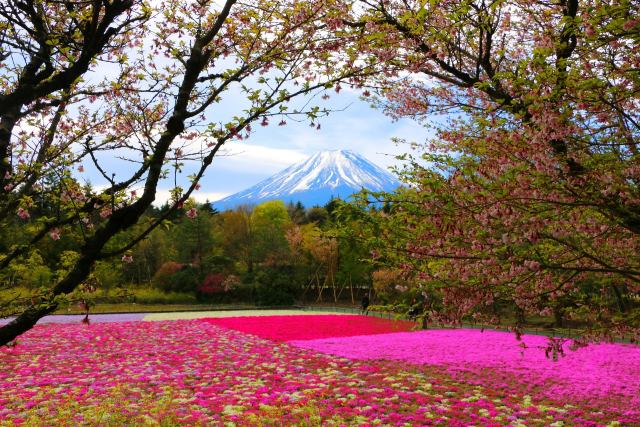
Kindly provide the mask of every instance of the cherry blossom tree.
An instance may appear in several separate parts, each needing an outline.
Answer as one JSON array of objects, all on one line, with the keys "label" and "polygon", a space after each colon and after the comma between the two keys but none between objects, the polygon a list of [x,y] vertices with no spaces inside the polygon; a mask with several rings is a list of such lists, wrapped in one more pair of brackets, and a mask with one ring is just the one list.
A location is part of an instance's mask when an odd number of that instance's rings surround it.
[{"label": "cherry blossom tree", "polygon": [[[81,235],[79,257],[66,275],[29,300],[14,320],[0,328],[0,345],[6,344],[32,327],[41,317],[56,310],[63,298],[85,281],[96,261],[116,256],[130,263],[132,248],[152,231],[164,218],[150,219],[141,232],[123,244],[117,237],[136,224],[155,199],[157,186],[164,179],[174,179],[172,206],[167,215],[184,204],[199,185],[199,180],[227,141],[247,138],[255,127],[306,118],[314,125],[326,110],[312,103],[312,95],[340,89],[343,84],[360,84],[362,76],[374,72],[375,61],[357,60],[363,42],[357,34],[340,33],[338,24],[346,6],[340,2],[168,0],[147,3],[143,0],[21,0],[1,3],[0,93],[0,223],[4,229],[17,222],[25,223],[26,235],[11,237],[0,257],[0,269],[18,263],[43,241],[56,240],[73,231]],[[108,184],[99,190],[81,183],[83,170],[90,168],[100,174]],[[182,189],[178,175],[186,161],[196,162],[196,172]],[[130,165],[128,176],[111,166],[115,157]],[[306,95],[299,105],[291,102]]]},{"label": "cherry blossom tree", "polygon": [[605,2],[596,0],[522,1],[469,0],[432,2],[363,0],[358,2],[358,17],[345,24],[369,38],[368,53],[389,65],[384,79],[370,83],[379,96],[376,103],[393,117],[410,117],[423,121],[431,137],[423,144],[414,144],[418,155],[408,156],[403,175],[410,187],[394,195],[381,196],[392,205],[389,215],[378,212],[371,224],[373,249],[376,261],[401,267],[428,291],[437,291],[442,300],[441,320],[454,323],[474,319],[498,323],[502,305],[514,306],[517,320],[528,314],[555,316],[557,326],[570,319],[600,337],[627,335],[640,340],[640,159],[637,148],[640,131],[640,35],[639,4],[633,1]]}]

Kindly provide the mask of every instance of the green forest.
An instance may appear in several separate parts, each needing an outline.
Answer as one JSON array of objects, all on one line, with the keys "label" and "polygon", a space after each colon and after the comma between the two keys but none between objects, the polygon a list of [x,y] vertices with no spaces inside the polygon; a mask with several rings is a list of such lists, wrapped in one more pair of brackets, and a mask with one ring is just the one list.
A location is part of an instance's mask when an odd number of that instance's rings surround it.
[{"label": "green forest", "polygon": [[[89,304],[131,302],[145,303],[194,304],[242,303],[263,306],[285,306],[300,303],[339,303],[357,304],[365,293],[369,294],[372,283],[372,265],[366,261],[367,255],[364,244],[344,230],[346,225],[338,214],[342,201],[334,199],[325,206],[305,208],[301,203],[285,205],[282,201],[269,201],[256,206],[241,206],[219,213],[209,203],[199,204],[189,200],[183,209],[168,213],[169,205],[151,207],[136,226],[117,236],[113,243],[114,248],[142,233],[148,225],[162,218],[161,224],[124,255],[98,261],[90,276],[79,290],[68,297],[67,303],[84,302]],[[4,315],[10,315],[44,295],[54,282],[68,272],[68,267],[80,257],[76,251],[83,234],[83,227],[78,227],[61,234],[54,234],[40,242],[36,248],[14,262],[1,274]],[[17,217],[10,226],[2,230],[1,243],[6,249],[37,224]],[[55,214],[55,208],[43,204],[41,210]]]}]

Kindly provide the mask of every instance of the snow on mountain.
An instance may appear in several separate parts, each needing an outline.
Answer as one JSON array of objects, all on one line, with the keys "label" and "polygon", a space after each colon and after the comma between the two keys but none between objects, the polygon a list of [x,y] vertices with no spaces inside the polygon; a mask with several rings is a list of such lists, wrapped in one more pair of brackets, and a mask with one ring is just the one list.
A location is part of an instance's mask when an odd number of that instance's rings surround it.
[{"label": "snow on mountain", "polygon": [[339,197],[345,199],[364,188],[373,191],[393,191],[401,184],[393,175],[372,163],[360,155],[348,150],[321,151],[304,161],[296,163],[267,179],[245,190],[212,203],[214,207],[220,210],[233,208],[242,204],[258,204],[265,201],[279,199],[285,202],[299,202],[308,207],[325,204],[333,197]]}]

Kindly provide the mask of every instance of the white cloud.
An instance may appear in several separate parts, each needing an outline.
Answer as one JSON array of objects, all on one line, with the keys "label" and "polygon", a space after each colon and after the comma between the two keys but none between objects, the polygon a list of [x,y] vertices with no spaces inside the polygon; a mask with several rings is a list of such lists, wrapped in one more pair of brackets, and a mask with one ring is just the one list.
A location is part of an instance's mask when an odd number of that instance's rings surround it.
[{"label": "white cloud", "polygon": [[[224,198],[232,193],[225,192],[195,191],[191,194],[191,198],[195,200],[199,203],[204,203],[207,201],[212,202]],[[155,199],[153,205],[158,207],[163,205],[171,199],[171,189],[167,188],[157,188]],[[107,185],[99,185],[94,187],[95,192],[100,192],[106,189]],[[136,191],[137,195],[141,195],[144,189],[141,186],[132,190]]]},{"label": "white cloud", "polygon": [[259,171],[262,173],[275,173],[285,168],[294,163],[306,159],[308,155],[298,150],[290,149],[277,148],[245,142],[233,142],[225,144],[225,152],[217,155],[213,163],[212,167],[220,169],[232,170],[236,173],[245,171],[253,173]]},{"label": "white cloud", "polygon": [[[211,202],[217,200],[221,199],[231,194],[230,193],[218,192],[194,191],[190,196],[199,203],[204,203],[207,201]],[[156,197],[153,203],[156,206],[160,206],[164,204],[170,200],[171,194],[169,189],[158,189],[156,193]]]}]

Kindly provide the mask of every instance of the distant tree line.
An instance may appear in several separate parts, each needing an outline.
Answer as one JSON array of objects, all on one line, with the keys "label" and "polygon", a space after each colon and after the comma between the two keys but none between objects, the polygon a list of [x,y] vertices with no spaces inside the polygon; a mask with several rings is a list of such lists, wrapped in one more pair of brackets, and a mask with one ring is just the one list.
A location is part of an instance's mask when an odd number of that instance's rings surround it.
[{"label": "distant tree line", "polygon": [[[100,301],[100,297],[121,289],[122,301],[133,301],[132,290],[151,287],[167,293],[192,294],[202,303],[252,303],[269,306],[336,301],[356,303],[371,287],[371,269],[362,245],[347,237],[350,233],[339,232],[345,227],[336,216],[336,207],[344,202],[336,199],[323,206],[306,208],[300,203],[285,203],[281,201],[270,201],[254,206],[246,205],[222,212],[215,211],[209,203],[199,204],[189,200],[182,209],[167,213],[171,208],[169,204],[149,208],[138,225],[116,236],[114,246],[135,236],[150,223],[165,218],[160,226],[122,256],[97,262],[85,284],[90,284],[93,295],[87,295],[87,287],[82,285],[75,299]],[[60,235],[58,240],[43,240],[39,245],[0,274],[0,280],[5,291],[2,295],[5,316],[15,312],[47,292],[78,258],[77,243],[82,237],[82,229]],[[3,229],[0,244],[9,246],[33,225],[17,218],[10,226]],[[56,210],[43,202],[41,210]]]}]

